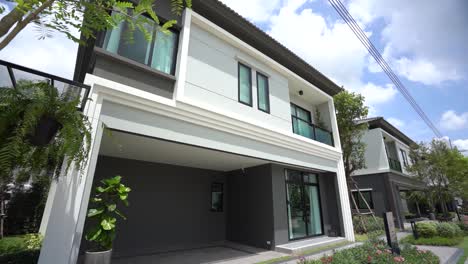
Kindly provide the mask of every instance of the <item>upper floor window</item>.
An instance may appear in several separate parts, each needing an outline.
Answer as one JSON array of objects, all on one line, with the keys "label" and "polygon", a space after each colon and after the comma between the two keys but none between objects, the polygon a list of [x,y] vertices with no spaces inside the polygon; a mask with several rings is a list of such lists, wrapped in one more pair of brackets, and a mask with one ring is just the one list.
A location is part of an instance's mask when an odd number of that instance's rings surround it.
[{"label": "upper floor window", "polygon": [[403,163],[403,164],[405,167],[409,165],[406,151],[402,149],[400,149],[401,155],[402,155]]},{"label": "upper floor window", "polygon": [[258,109],[267,113],[271,112],[270,111],[269,94],[269,88],[268,77],[258,72],[257,73],[257,93]]},{"label": "upper floor window", "polygon": [[296,105],[291,103],[292,122],[293,124],[293,133],[297,134],[313,139],[313,131],[311,128],[311,113],[308,111]]},{"label": "upper floor window", "polygon": [[238,67],[238,86],[239,94],[238,98],[239,102],[243,103],[247,105],[252,106],[252,83],[251,68],[239,62]]},{"label": "upper floor window", "polygon": [[165,33],[161,31],[161,27],[151,19],[144,17],[149,21],[143,25],[148,33],[149,32],[152,36],[150,41],[147,40],[144,33],[140,30],[136,28],[132,33],[129,23],[125,22],[121,22],[118,26],[107,32],[104,39],[103,48],[108,51],[146,65],[159,71],[173,75],[175,70],[175,66],[178,40],[178,32],[173,29],[169,29],[170,33]]},{"label": "upper floor window", "polygon": [[[370,191],[352,191],[352,193],[353,197],[356,202],[358,209],[369,209],[366,203],[366,201],[370,208],[370,209],[374,209],[373,201],[372,196],[372,191],[368,190]],[[353,206],[352,206],[355,210],[355,206],[352,202]]]}]

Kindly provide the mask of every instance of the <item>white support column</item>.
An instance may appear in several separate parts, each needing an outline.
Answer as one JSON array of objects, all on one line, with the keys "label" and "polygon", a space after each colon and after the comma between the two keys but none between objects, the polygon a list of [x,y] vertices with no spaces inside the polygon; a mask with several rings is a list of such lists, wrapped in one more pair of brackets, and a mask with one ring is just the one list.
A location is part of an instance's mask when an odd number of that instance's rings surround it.
[{"label": "white support column", "polygon": [[[350,205],[348,189],[346,177],[344,167],[344,163],[341,157],[337,162],[338,169],[337,172],[337,181],[339,196],[341,207],[342,222],[343,222],[345,236],[347,240],[354,242],[355,239]],[[341,150],[341,144],[339,135],[339,131],[336,119],[335,109],[333,99],[328,101],[329,111],[335,147]]]},{"label": "white support column", "polygon": [[47,226],[49,219],[52,205],[54,200],[57,187],[57,182],[54,178],[54,180],[52,180],[50,185],[47,199],[43,214],[39,231],[40,234],[45,235],[47,228]]},{"label": "white support column", "polygon": [[186,8],[184,12],[182,22],[183,26],[181,31],[179,35],[179,40],[178,53],[176,67],[176,81],[174,93],[174,98],[177,100],[183,97],[186,78],[188,57],[189,42],[190,38],[191,19],[192,9]]},{"label": "white support column", "polygon": [[341,206],[341,212],[344,229],[345,236],[347,240],[353,242],[355,241],[353,225],[349,198],[345,172],[344,168],[344,164],[342,158],[338,162],[337,182],[340,202]]},{"label": "white support column", "polygon": [[91,98],[84,112],[91,122],[92,143],[86,167],[82,171],[78,171],[73,164],[65,175],[63,168],[61,175],[56,182],[54,197],[48,197],[48,201],[50,210],[45,231],[45,235],[39,259],[39,264],[48,264],[52,263],[75,264],[77,260],[78,254],[90,191],[94,175],[94,171],[96,163],[103,130],[102,124],[99,120],[100,113],[102,105],[102,99],[95,93],[91,93]]}]

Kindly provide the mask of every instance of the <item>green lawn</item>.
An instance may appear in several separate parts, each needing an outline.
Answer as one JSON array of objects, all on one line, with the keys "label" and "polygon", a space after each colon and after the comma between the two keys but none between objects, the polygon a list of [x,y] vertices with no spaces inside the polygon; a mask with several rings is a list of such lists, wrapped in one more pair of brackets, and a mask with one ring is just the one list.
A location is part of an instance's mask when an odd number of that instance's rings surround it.
[{"label": "green lawn", "polygon": [[0,239],[0,255],[6,254],[7,253],[11,253],[21,251],[26,249],[26,247],[25,236],[13,236],[9,237],[5,237],[2,239]]},{"label": "green lawn", "polygon": [[463,240],[457,247],[458,247],[464,250],[464,254],[459,260],[457,264],[464,264],[464,263],[468,257],[468,236],[465,236]]}]

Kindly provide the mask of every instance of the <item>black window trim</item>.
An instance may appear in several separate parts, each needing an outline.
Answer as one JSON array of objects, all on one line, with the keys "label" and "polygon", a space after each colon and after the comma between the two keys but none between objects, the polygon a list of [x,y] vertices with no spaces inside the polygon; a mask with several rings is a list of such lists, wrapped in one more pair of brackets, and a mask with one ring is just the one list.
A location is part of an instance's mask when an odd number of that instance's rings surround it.
[{"label": "black window trim", "polygon": [[[360,198],[359,192],[364,195],[364,193],[369,193],[370,195],[369,194],[370,201],[368,201],[370,208],[371,209],[373,210],[374,208],[373,197],[372,193],[374,192],[371,190],[362,190],[358,191],[353,189],[352,194],[353,195],[359,210],[369,209],[365,204],[365,202],[362,206],[359,201],[360,201],[359,196]],[[354,202],[352,208],[355,209],[356,209],[354,205]]]},{"label": "black window trim", "polygon": [[295,111],[296,113],[291,113],[292,115],[293,116],[298,119],[302,121],[307,122],[309,124],[313,124],[312,119],[311,111],[310,111],[291,102],[290,104],[296,108],[297,108],[298,108],[308,113],[310,121],[305,120],[301,118],[298,115],[297,117],[297,111],[295,108]]},{"label": "black window trim", "polygon": [[400,152],[402,156],[403,161],[403,165],[406,166],[408,166],[409,165],[407,156],[407,152],[404,150],[400,148]]},{"label": "black window trim", "polygon": [[[256,76],[257,94],[257,108],[261,111],[270,114],[270,99],[269,84],[269,80],[268,76],[257,71],[256,72]],[[267,109],[265,110],[260,108],[260,98],[259,81],[259,76],[261,76],[265,78],[266,80],[266,90],[267,98],[266,96],[267,105]]]},{"label": "black window trim", "polygon": [[[253,99],[252,82],[252,68],[244,64],[245,63],[238,62],[238,101],[243,104],[248,106],[253,107]],[[240,74],[240,70],[241,66],[245,67],[245,68],[249,69],[249,84],[250,92],[250,104],[246,102],[241,101],[241,86],[240,88],[241,83]]]}]

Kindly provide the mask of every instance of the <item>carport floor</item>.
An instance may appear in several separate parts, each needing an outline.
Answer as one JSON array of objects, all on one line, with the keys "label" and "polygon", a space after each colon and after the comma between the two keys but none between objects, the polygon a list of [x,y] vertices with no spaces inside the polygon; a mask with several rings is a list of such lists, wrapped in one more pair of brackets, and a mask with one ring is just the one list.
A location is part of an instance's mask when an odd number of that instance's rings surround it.
[{"label": "carport floor", "polygon": [[230,245],[224,245],[194,249],[177,251],[152,255],[129,257],[115,259],[111,260],[113,264],[194,264],[211,263],[234,264],[249,264],[263,261],[287,255],[286,254],[277,252],[251,248],[243,245],[235,246]]}]

